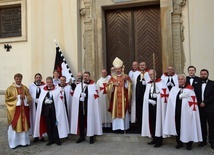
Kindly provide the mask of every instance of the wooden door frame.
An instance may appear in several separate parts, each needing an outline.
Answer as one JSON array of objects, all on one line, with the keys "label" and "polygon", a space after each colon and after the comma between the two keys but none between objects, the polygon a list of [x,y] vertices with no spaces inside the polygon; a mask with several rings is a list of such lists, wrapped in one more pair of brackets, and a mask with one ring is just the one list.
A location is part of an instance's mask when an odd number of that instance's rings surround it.
[{"label": "wooden door frame", "polygon": [[[156,67],[158,76],[161,76],[163,72],[162,69],[162,63],[161,34],[160,27],[161,29],[160,22],[160,5],[148,5],[150,6],[145,6],[117,9],[105,10],[106,32],[106,53],[107,69],[109,72],[114,58],[112,55],[116,56],[120,58],[124,61],[125,69],[125,73],[129,74],[128,73],[132,68],[132,62],[135,61],[142,62],[140,61],[145,61],[150,69],[153,67],[152,58],[152,52],[156,52]],[[124,41],[124,45],[118,45],[117,51],[113,51],[117,42],[114,37],[118,37]],[[118,25],[119,23],[122,24],[126,24],[127,29],[128,30],[121,34],[117,32],[124,29],[124,25]],[[153,37],[147,34],[148,30],[155,36]],[[119,30],[118,31],[114,24],[119,26]],[[125,46],[128,48],[124,48],[121,52],[121,47]],[[114,30],[114,33],[109,33],[109,29],[110,31]],[[147,27],[147,22],[152,26]],[[149,16],[146,14],[150,11]],[[142,25],[145,28],[141,29]],[[129,36],[128,38],[123,35]],[[112,44],[112,40],[115,42]],[[148,52],[151,52],[149,56]],[[124,54],[127,55],[124,58]],[[150,17],[151,21],[148,19]],[[141,40],[145,38],[146,40]],[[154,26],[154,22],[156,23]],[[147,39],[149,39],[149,43],[148,41]],[[146,18],[143,17],[146,16]]]},{"label": "wooden door frame", "polygon": [[[130,7],[150,5],[156,4],[160,4],[161,20],[161,31],[162,63],[163,72],[168,65],[173,65],[177,73],[183,73],[184,66],[184,62],[183,43],[182,45],[183,38],[182,13],[182,7],[186,4],[186,0],[169,0],[140,0],[116,3],[111,0],[101,0],[97,1],[85,0],[81,0],[83,4],[80,9],[80,14],[85,18],[82,18],[84,25],[82,25],[82,46],[84,46],[84,54],[88,59],[84,66],[83,70],[87,70],[92,72],[92,78],[96,80],[101,76],[101,70],[107,66],[105,60],[106,56],[105,31],[105,21],[104,10],[107,9],[123,8]],[[84,60],[84,58],[81,59]]]}]

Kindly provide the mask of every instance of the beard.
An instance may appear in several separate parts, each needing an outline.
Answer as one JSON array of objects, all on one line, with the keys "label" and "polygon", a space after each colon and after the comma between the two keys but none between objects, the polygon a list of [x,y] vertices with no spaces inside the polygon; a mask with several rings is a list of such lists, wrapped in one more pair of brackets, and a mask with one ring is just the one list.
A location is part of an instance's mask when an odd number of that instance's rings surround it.
[{"label": "beard", "polygon": [[208,78],[209,77],[201,77],[202,81],[206,81]]}]

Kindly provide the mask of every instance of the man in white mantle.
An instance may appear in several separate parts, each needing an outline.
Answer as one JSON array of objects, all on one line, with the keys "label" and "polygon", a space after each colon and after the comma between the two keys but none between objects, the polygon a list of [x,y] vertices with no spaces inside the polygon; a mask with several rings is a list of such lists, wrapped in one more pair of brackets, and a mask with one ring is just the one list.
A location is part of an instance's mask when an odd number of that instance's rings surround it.
[{"label": "man in white mantle", "polygon": [[36,115],[35,125],[34,132],[34,137],[40,137],[47,132],[48,136],[48,141],[47,146],[56,143],[57,145],[61,145],[60,138],[64,138],[68,136],[69,130],[69,128],[67,116],[65,105],[62,101],[61,103],[60,93],[57,90],[55,85],[53,83],[53,78],[51,77],[47,77],[46,80],[46,86],[41,90],[41,94],[38,101],[38,105]]},{"label": "man in white mantle", "polygon": [[192,147],[192,143],[195,142],[201,142],[202,140],[201,124],[200,123],[199,110],[197,101],[195,93],[192,86],[184,83],[186,83],[186,76],[182,74],[180,74],[179,76],[178,74],[178,79],[179,87],[176,86],[172,88],[169,94],[168,102],[164,126],[164,135],[169,136],[171,135],[176,136],[176,143],[177,141],[176,149],[181,149],[179,148],[183,147],[183,143],[186,143],[186,149],[191,151]]},{"label": "man in white mantle", "polygon": [[[64,104],[66,114],[69,125],[70,125],[71,116],[71,112],[72,98],[74,92],[73,91],[72,87],[67,83],[66,82],[66,78],[65,76],[61,76],[60,78],[60,82],[57,86],[58,102],[58,104]],[[66,122],[66,126],[67,128],[67,124]]]},{"label": "man in white mantle", "polygon": [[108,111],[109,107],[109,101],[107,95],[106,89],[106,85],[109,80],[111,76],[107,75],[107,71],[108,70],[104,69],[102,71],[102,76],[97,82],[98,91],[99,95],[99,104],[101,116],[101,119],[103,127],[111,127],[111,123],[112,121],[110,112]]},{"label": "man in white mantle", "polygon": [[[33,131],[35,123],[37,107],[38,105],[38,100],[41,93],[41,91],[45,85],[45,84],[42,80],[42,75],[40,73],[36,73],[34,77],[34,79],[35,81],[31,83],[29,87],[29,91],[31,95],[32,99],[32,102],[30,106],[30,119],[31,127],[29,131],[29,134],[32,135],[34,131]],[[32,142],[37,142],[39,138],[38,137],[34,137],[34,141]],[[44,137],[41,137],[40,141],[45,142]]]},{"label": "man in white mantle", "polygon": [[86,136],[90,136],[90,140],[89,143],[92,144],[94,143],[94,136],[97,135],[101,135],[103,134],[102,130],[102,126],[99,108],[98,97],[99,97],[97,87],[94,81],[90,79],[90,72],[84,72],[83,77],[83,81],[76,86],[73,97],[72,103],[72,107],[71,118],[72,118],[71,123],[71,129],[70,133],[72,134],[76,134],[80,133],[80,136],[76,143],[80,143],[84,141],[85,141],[85,127],[86,129]]}]

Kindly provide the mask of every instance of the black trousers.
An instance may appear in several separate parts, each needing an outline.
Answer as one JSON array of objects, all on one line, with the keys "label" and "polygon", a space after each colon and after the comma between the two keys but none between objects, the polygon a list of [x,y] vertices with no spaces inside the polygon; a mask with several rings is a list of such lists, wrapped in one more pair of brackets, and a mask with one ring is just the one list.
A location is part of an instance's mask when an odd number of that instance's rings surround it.
[{"label": "black trousers", "polygon": [[87,107],[87,103],[86,105],[84,101],[84,110],[85,114],[83,114],[83,102],[79,102],[79,120],[78,124],[80,132],[80,137],[84,139],[85,137],[85,129],[87,122],[87,109],[86,111]]},{"label": "black trousers", "polygon": [[163,138],[161,137],[157,137],[155,136],[156,124],[156,109],[157,111],[156,105],[154,106],[150,104],[149,105],[149,120],[150,130],[153,140],[156,144],[162,144],[163,140]]},{"label": "black trousers", "polygon": [[207,112],[205,108],[203,108],[199,107],[200,116],[201,126],[202,132],[203,142],[206,143],[207,141],[207,122],[208,124],[209,134],[208,138],[209,136],[209,143],[213,145],[214,145],[214,112]]}]

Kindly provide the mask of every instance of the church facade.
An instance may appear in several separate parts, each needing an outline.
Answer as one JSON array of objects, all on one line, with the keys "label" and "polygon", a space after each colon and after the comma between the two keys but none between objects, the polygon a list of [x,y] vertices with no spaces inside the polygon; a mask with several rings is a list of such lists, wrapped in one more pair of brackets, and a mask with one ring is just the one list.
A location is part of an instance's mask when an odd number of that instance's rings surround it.
[{"label": "church facade", "polygon": [[[116,56],[122,59],[126,67],[126,72],[131,69],[131,64],[134,60],[141,61],[146,61],[150,68],[154,67],[153,55],[155,55],[155,66],[159,74],[165,71],[168,65],[172,65],[177,73],[187,73],[187,66],[192,65],[197,68],[197,76],[202,68],[207,68],[210,72],[210,79],[214,79],[214,73],[213,69],[214,63],[214,44],[212,43],[214,39],[214,22],[211,17],[214,13],[213,9],[214,5],[214,0],[113,0],[0,0],[0,39],[1,55],[0,59],[1,63],[0,90],[0,119],[6,116],[4,109],[4,94],[5,90],[13,81],[13,75],[18,72],[23,74],[23,84],[28,85],[34,80],[34,74],[38,72],[42,74],[44,79],[48,76],[51,76],[53,71],[56,49],[54,39],[57,41],[75,77],[79,71],[90,71],[93,79],[96,80],[100,77],[102,68],[110,69],[112,61]],[[20,35],[9,37],[4,35],[9,26],[1,24],[5,22],[8,24],[13,21],[14,16],[9,13],[5,13],[5,7],[14,10],[17,6],[20,10]],[[3,47],[7,44],[11,46],[10,51]],[[10,18],[3,19],[6,14]]]}]

